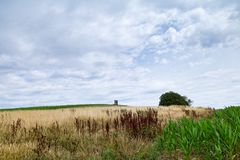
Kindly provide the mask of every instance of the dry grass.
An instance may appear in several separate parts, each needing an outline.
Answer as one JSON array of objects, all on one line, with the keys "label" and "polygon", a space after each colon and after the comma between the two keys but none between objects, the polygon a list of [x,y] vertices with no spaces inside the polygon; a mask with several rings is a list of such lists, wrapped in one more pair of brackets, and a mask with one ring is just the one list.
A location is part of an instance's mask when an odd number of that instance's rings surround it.
[{"label": "dry grass", "polygon": [[31,153],[30,154],[32,147],[33,149],[33,144],[31,143],[21,143],[19,144],[1,144],[0,147],[0,159],[15,159],[13,160],[22,159],[28,159],[28,158]]},{"label": "dry grass", "polygon": [[0,118],[2,124],[10,124],[14,121],[17,121],[17,119],[21,119],[24,126],[27,127],[31,127],[36,125],[36,123],[40,125],[47,126],[52,124],[52,123],[57,121],[60,124],[62,124],[73,120],[77,117],[81,119],[89,119],[89,118],[98,120],[103,119],[105,120],[110,118],[112,119],[119,115],[120,110],[126,110],[134,112],[138,110],[145,110],[149,108],[153,108],[157,109],[159,116],[163,119],[167,120],[171,118],[172,120],[180,118],[184,116],[189,116],[193,113],[199,116],[209,115],[211,111],[210,109],[202,108],[201,107],[195,108],[179,106],[163,107],[159,107],[153,106],[149,107],[143,106],[134,106],[122,107],[114,106],[112,107],[100,107],[78,108],[63,109],[49,110],[38,110],[8,111],[0,112]]}]

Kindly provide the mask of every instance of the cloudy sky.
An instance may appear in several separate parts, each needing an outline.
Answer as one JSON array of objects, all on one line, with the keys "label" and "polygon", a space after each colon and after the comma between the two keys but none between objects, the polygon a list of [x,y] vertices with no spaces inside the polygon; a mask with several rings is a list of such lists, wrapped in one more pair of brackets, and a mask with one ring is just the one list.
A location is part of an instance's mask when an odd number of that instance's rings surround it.
[{"label": "cloudy sky", "polygon": [[27,0],[0,0],[0,108],[11,107],[87,103],[112,103],[114,99],[118,99],[121,103],[132,105],[157,105],[160,94],[171,90],[187,96],[194,101],[193,106],[202,106],[221,107],[240,103],[240,2],[236,0],[150,0],[146,1],[140,0],[111,0],[92,0],[86,1],[82,0],[43,0],[39,1]]}]

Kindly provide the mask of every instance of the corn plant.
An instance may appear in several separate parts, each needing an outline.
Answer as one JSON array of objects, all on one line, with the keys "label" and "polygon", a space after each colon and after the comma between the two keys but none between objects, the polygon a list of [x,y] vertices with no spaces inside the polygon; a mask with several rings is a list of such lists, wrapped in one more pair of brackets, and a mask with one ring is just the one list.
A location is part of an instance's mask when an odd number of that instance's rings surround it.
[{"label": "corn plant", "polygon": [[166,151],[171,155],[173,154],[178,155],[177,151],[180,150],[182,155],[185,159],[191,159],[194,157],[204,159],[236,159],[240,158],[239,152],[240,140],[240,134],[239,130],[240,122],[240,108],[236,107],[230,107],[224,110],[217,111],[212,118],[204,119],[206,118],[198,119],[184,118],[176,122],[170,121],[167,125],[163,130],[162,134],[156,140],[159,146],[161,146],[160,152],[163,153]]}]

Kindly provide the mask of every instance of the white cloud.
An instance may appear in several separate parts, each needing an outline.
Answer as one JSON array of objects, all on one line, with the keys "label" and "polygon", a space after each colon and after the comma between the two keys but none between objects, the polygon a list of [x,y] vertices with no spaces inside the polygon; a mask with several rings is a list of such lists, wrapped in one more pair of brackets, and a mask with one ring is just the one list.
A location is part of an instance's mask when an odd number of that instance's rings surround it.
[{"label": "white cloud", "polygon": [[[139,1],[105,1],[106,3],[95,1],[90,2],[61,0],[57,2],[53,1],[45,1],[37,2],[29,1],[12,3],[7,1],[0,3],[0,18],[1,22],[0,27],[0,87],[1,91],[0,98],[0,106],[23,106],[74,103],[111,103],[113,99],[120,99],[120,102],[132,104],[157,104],[158,98],[164,91],[175,90],[192,97],[196,105],[214,105],[218,106],[230,104],[230,102],[237,101],[237,97],[225,97],[238,89],[236,83],[240,78],[233,75],[238,74],[240,68],[238,63],[240,43],[240,22],[238,9],[239,5],[238,1],[231,0],[227,6],[224,0],[218,1],[214,0],[204,1]],[[223,74],[217,73],[224,68],[228,69]],[[215,97],[205,96],[209,93],[219,95]],[[211,75],[203,78],[197,75]],[[215,80],[222,77],[226,77],[219,81]],[[215,91],[214,86],[222,92]]]}]

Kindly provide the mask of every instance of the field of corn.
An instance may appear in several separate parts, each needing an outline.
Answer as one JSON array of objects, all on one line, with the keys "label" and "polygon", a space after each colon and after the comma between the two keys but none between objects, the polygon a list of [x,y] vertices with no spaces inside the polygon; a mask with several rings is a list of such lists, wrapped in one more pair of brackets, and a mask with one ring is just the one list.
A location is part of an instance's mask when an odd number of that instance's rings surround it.
[{"label": "field of corn", "polygon": [[224,109],[218,110],[199,108],[169,107],[155,107],[142,108],[120,107],[102,107],[92,108],[79,108],[48,110],[34,110],[0,111],[0,159],[30,159],[63,159],[61,160],[72,159],[116,160],[121,159],[138,160],[151,159],[149,160],[166,159],[240,159],[240,107],[229,107]]}]

